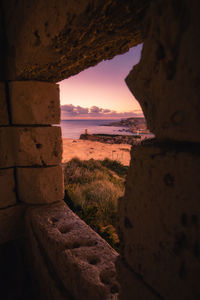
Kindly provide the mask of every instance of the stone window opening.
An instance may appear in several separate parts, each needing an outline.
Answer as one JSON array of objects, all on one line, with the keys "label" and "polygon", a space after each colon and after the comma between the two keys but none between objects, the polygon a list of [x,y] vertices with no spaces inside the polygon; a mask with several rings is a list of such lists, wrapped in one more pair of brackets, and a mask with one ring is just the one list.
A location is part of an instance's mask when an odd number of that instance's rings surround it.
[{"label": "stone window opening", "polygon": [[[22,166],[17,170],[18,182],[18,191],[20,199],[31,205],[37,200],[37,205],[30,208],[26,213],[27,227],[27,231],[32,238],[29,241],[29,246],[36,259],[35,263],[36,273],[39,272],[41,277],[48,286],[51,282],[54,295],[63,296],[61,291],[64,289],[64,298],[68,294],[80,299],[84,294],[91,299],[106,299],[106,297],[116,297],[119,292],[120,287],[116,277],[115,262],[119,255],[102,239],[61,202],[58,200],[63,199],[62,190],[62,169],[59,165],[62,150],[61,141],[61,132],[57,125],[52,126],[47,124],[57,124],[59,119],[58,102],[59,104],[58,86],[50,83],[31,82],[19,83],[12,84],[11,96],[20,99],[24,97],[24,91],[25,89],[29,103],[31,115],[23,112],[23,101],[14,101],[24,115],[23,119],[26,119],[26,123],[31,125],[22,131],[23,145],[30,139],[30,130],[32,130],[31,137],[36,152],[29,154],[29,149],[21,147],[25,153],[20,154],[19,159],[27,165],[26,159],[31,161],[35,155],[37,159],[36,166],[29,169]],[[61,289],[56,287],[55,276],[59,280],[61,285],[65,285]],[[50,267],[42,258],[44,250],[47,261],[52,262]],[[76,288],[76,281],[78,277],[81,283],[79,291]],[[35,108],[40,103],[41,111],[39,117]],[[32,127],[33,122],[31,118],[33,119],[39,125]],[[70,271],[70,277],[67,275]],[[17,115],[13,120],[17,119]]]},{"label": "stone window opening", "polygon": [[[101,168],[100,162],[106,159],[119,161],[122,164],[123,172],[127,169],[130,163],[130,154],[131,144],[138,143],[141,135],[142,139],[146,138],[144,126],[142,116],[142,110],[139,111],[139,106],[125,84],[124,79],[132,68],[140,59],[142,48],[142,44],[131,49],[123,55],[116,56],[110,61],[105,61],[73,77],[58,83],[60,87],[61,111],[61,123],[63,143],[63,169],[65,176],[69,176],[76,177],[65,169],[70,168],[75,164],[78,168],[73,170],[76,174],[85,170],[86,166],[81,170],[80,167],[81,162],[76,162],[76,158],[82,160],[88,161],[90,159],[100,160],[98,167],[94,165],[94,171],[87,170],[88,176],[95,173],[97,168]],[[123,196],[122,185],[121,180],[123,180],[125,186],[125,178],[116,174],[116,178],[119,177],[119,185],[108,178],[104,181],[94,177],[93,181],[89,181],[82,179],[83,184],[68,184],[69,190],[65,187],[65,195],[64,200],[70,207],[73,210],[97,231],[100,235],[104,236],[118,250],[118,238],[116,230],[117,228],[109,223],[101,225],[96,216],[102,218],[103,212],[107,210],[99,201],[99,207],[95,205],[95,196],[98,200],[103,195],[107,198],[103,201],[111,201],[110,210],[115,211],[110,221],[115,223],[113,219],[117,219],[117,206],[115,198],[108,195],[111,193],[119,193],[118,198]],[[115,123],[122,119],[125,119],[135,117],[134,122],[129,124],[129,127],[123,127],[123,123],[115,126],[112,131],[110,126],[98,126],[96,125]],[[95,133],[107,132],[118,136],[111,138],[107,142],[103,140],[107,137],[91,135]],[[117,112],[112,109],[113,99],[123,103],[119,103],[122,112]],[[110,100],[110,109],[105,109],[98,107],[100,91],[102,108]],[[86,107],[85,103],[91,103],[90,97],[92,100],[92,108]],[[128,104],[132,108],[132,112],[124,109]],[[86,192],[92,199],[88,203],[86,199]],[[133,130],[135,139],[129,134],[128,130]],[[90,191],[84,192],[84,187],[88,186]],[[99,189],[99,195],[93,188],[96,183],[96,189]],[[112,89],[117,89],[117,92],[110,93]],[[112,169],[105,169],[110,172],[112,178]],[[142,135],[139,134],[139,128],[141,128]],[[120,93],[119,99],[115,97]],[[83,134],[86,129],[88,134]],[[73,163],[67,163],[73,159]],[[101,187],[104,185],[104,193]],[[109,211],[105,217],[108,218]],[[110,90],[107,85],[111,85]],[[93,217],[89,215],[93,212]],[[106,101],[103,97],[108,98]],[[83,101],[87,98],[87,102]],[[118,71],[119,75],[115,74]],[[98,92],[95,92],[95,87]],[[107,153],[104,156],[103,152]],[[112,200],[106,200],[108,198]]]}]

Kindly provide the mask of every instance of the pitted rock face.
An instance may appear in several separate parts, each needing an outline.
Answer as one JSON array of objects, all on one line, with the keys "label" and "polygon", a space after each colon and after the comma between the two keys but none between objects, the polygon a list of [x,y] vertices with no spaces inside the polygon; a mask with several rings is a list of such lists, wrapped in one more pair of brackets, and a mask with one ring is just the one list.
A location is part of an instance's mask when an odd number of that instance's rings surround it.
[{"label": "pitted rock face", "polygon": [[[27,212],[26,219],[26,223],[30,238],[30,249],[34,251],[35,255],[33,262],[38,271],[39,281],[42,281],[43,289],[45,285],[49,286],[45,292],[46,297],[42,299],[68,299],[67,295],[70,295],[69,299],[94,300],[117,300],[120,287],[116,277],[115,261],[119,255],[103,239],[73,213],[63,201],[54,205],[30,208]],[[53,291],[54,296],[57,289],[62,285],[62,291],[65,297],[53,298],[48,291],[54,287],[49,285],[49,278],[55,278],[55,273],[59,282]],[[46,256],[50,263],[46,266],[44,258],[39,262],[38,259],[42,253],[41,248],[45,252]],[[45,275],[45,267],[49,269]]]},{"label": "pitted rock face", "polygon": [[[130,169],[126,184],[126,189],[125,196],[119,202],[119,221],[121,254],[130,270],[134,270],[132,278],[127,280],[123,278],[124,266],[119,263],[118,269],[124,293],[120,299],[135,299],[127,296],[131,290],[132,295],[136,294],[136,299],[153,299],[144,293],[154,291],[155,299],[199,299],[194,295],[199,295],[199,276],[200,270],[199,255],[199,237],[195,234],[199,229],[199,217],[200,213],[199,202],[199,190],[200,180],[198,175],[200,171],[200,167],[199,148],[196,144],[192,146],[185,143],[172,143],[165,144],[158,140],[152,139],[132,147],[132,156]],[[143,288],[142,293],[143,297],[139,298],[141,288],[142,280],[147,284]],[[135,274],[140,275],[142,279],[138,285],[135,279]]]},{"label": "pitted rock face", "polygon": [[200,91],[199,86],[200,70],[199,49],[200,45],[199,38],[200,19],[198,14],[199,6],[199,1],[169,1],[155,0],[149,13],[149,31],[148,36],[144,43],[141,60],[139,64],[135,66],[126,79],[127,84],[141,105],[147,121],[148,128],[155,134],[157,138],[172,139],[172,140],[198,142],[200,141],[199,102],[199,95]]},{"label": "pitted rock face", "polygon": [[6,34],[4,38],[7,42],[7,47],[6,52],[9,56],[4,66],[7,74],[5,79],[14,80],[27,80],[34,79],[55,82],[76,74],[90,66],[95,65],[104,59],[111,59],[116,55],[126,52],[129,48],[142,42],[143,38],[141,27],[144,17],[147,8],[150,0],[122,0],[118,1],[102,0],[91,1],[87,0],[75,1],[37,1],[33,0],[28,2],[12,0],[8,2],[4,1],[3,10],[4,8]]}]

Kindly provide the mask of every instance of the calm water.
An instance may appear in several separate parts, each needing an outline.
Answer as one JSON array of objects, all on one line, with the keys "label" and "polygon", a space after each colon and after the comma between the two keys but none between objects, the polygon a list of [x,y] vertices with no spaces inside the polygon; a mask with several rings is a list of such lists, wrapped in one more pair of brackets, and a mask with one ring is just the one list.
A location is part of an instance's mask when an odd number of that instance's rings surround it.
[{"label": "calm water", "polygon": [[97,133],[110,134],[130,134],[132,133],[118,131],[126,128],[122,127],[101,126],[99,125],[108,124],[112,122],[118,121],[120,121],[115,119],[112,119],[108,120],[62,120],[61,123],[62,133],[62,137],[65,138],[79,139],[80,135],[81,134],[85,132],[85,129],[87,129],[89,134]]}]

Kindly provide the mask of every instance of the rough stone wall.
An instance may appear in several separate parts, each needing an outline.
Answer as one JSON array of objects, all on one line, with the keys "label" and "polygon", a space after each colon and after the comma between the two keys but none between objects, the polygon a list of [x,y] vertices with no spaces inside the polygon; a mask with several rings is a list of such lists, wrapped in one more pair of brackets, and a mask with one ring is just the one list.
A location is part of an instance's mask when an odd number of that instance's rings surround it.
[{"label": "rough stone wall", "polygon": [[118,270],[122,287],[121,299],[153,299],[200,299],[199,279],[200,275],[200,265],[199,260],[200,254],[199,245],[200,241],[199,230],[200,207],[199,203],[200,195],[199,189],[200,179],[199,112],[200,73],[199,62],[200,44],[199,35],[200,21],[198,13],[199,1],[169,1],[155,0],[149,12],[148,37],[144,42],[141,61],[129,74],[126,81],[130,89],[140,102],[146,117],[149,128],[155,134],[156,139],[133,146],[131,164],[126,186],[125,197],[121,200],[119,205],[121,248],[121,257],[118,263]]},{"label": "rough stone wall", "polygon": [[[39,299],[35,293],[37,282],[31,285],[33,273],[28,266],[27,255],[30,251],[25,248],[27,244],[27,233],[25,229],[25,216],[28,205],[45,204],[55,202],[60,202],[63,198],[63,178],[62,169],[60,165],[62,150],[61,131],[60,127],[50,125],[60,123],[60,112],[59,89],[57,84],[34,81],[19,82],[15,81],[9,82],[0,82],[0,259],[1,263],[0,274],[0,298],[5,299]],[[9,278],[11,284],[4,283]],[[13,284],[14,276],[16,282]]]},{"label": "rough stone wall", "polygon": [[23,220],[23,216],[25,208],[25,203],[34,204],[55,202],[63,199],[62,169],[60,165],[62,152],[61,133],[60,127],[50,125],[59,123],[60,119],[59,87],[55,84],[32,81],[30,82],[1,82],[0,85],[0,184],[1,193],[0,200],[0,243],[4,243],[10,240],[22,235],[24,231]]},{"label": "rough stone wall", "polygon": [[7,57],[4,63],[6,78],[8,80],[37,80],[57,82],[81,71],[88,67],[96,64],[104,59],[110,59],[116,55],[127,51],[132,46],[136,45],[142,41],[144,33],[142,33],[141,26],[145,13],[146,8],[151,0],[120,0],[116,1],[104,0],[82,0],[78,1],[64,0],[59,1],[55,0],[48,1],[44,0],[31,0],[27,1],[3,0],[4,27],[5,31],[4,41],[3,43]]},{"label": "rough stone wall", "polygon": [[140,62],[130,73],[126,80],[129,87],[132,92],[139,101],[141,105],[147,120],[148,128],[155,133],[157,138],[178,140],[176,141],[200,142],[200,126],[199,117],[200,113],[199,102],[199,72],[200,68],[199,51],[200,47],[199,30],[199,1],[191,0],[193,1],[170,1],[167,6],[165,2],[154,1],[150,13],[150,18],[148,24],[149,31],[148,36],[144,43],[142,57]]}]

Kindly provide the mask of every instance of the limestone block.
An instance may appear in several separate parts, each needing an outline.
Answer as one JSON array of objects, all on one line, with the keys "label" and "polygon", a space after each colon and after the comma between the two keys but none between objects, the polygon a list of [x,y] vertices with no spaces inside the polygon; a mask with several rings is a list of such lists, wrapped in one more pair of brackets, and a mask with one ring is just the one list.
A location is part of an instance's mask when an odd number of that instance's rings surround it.
[{"label": "limestone block", "polygon": [[13,127],[13,140],[14,148],[13,146],[15,164],[18,166],[38,166],[55,165],[61,163],[62,149],[61,128],[56,126],[51,127]]},{"label": "limestone block", "polygon": [[3,168],[15,166],[38,166],[55,165],[61,163],[62,149],[61,131],[60,127],[54,126],[52,127],[48,126],[43,127],[4,127],[0,128],[0,168]]},{"label": "limestone block", "polygon": [[11,105],[12,123],[15,124],[56,124],[60,123],[60,109],[59,90],[59,86],[56,84],[44,82],[34,81],[14,81],[9,84],[9,89]]},{"label": "limestone block", "polygon": [[128,86],[141,105],[147,120],[148,128],[155,134],[157,138],[165,138],[183,141],[200,142],[199,102],[200,86],[199,82],[200,74],[200,62],[199,55],[200,51],[199,34],[200,23],[199,12],[199,1],[188,1],[177,1],[175,5],[173,0],[167,1],[157,0],[152,2],[152,8],[149,12],[148,33],[148,37],[144,42],[141,60],[133,69],[128,76],[126,80]]},{"label": "limestone block", "polygon": [[14,169],[0,169],[0,208],[2,208],[13,205],[16,203],[15,185],[14,174]]},{"label": "limestone block", "polygon": [[25,234],[24,230],[25,226],[24,225],[24,221],[25,205],[17,205],[12,207],[3,209],[0,210],[0,244],[6,243],[7,242],[11,240],[15,240],[16,239],[24,236]]},{"label": "limestone block", "polygon": [[5,84],[2,82],[0,82],[0,125],[8,125],[9,123],[9,119],[8,115],[6,99],[5,90]]},{"label": "limestone block", "polygon": [[19,197],[22,202],[33,204],[38,204],[49,203],[59,201],[63,199],[63,175],[61,166],[54,166],[56,167],[36,168],[17,168],[17,173],[18,191]]},{"label": "limestone block", "polygon": [[138,274],[139,274],[148,285],[153,287],[164,299],[197,299],[200,292],[199,280],[200,276],[199,248],[200,238],[199,233],[200,227],[200,207],[199,203],[200,195],[200,155],[199,146],[195,145],[179,143],[180,144],[167,144],[152,140],[132,148],[132,157],[129,175],[127,179],[125,197],[120,201],[119,206],[121,246],[121,252],[128,265]]},{"label": "limestone block", "polygon": [[0,168],[13,167],[15,163],[14,161],[13,152],[13,131],[12,127],[1,127],[0,130]]},{"label": "limestone block", "polygon": [[[54,276],[54,280],[60,283],[59,286],[62,286],[62,292],[71,295],[71,299],[92,300],[112,299],[117,300],[119,289],[119,284],[116,279],[115,261],[118,255],[103,239],[73,213],[63,201],[57,204],[39,207],[31,207],[28,211],[26,217],[26,227],[28,231],[30,239],[31,247],[34,257],[45,256],[49,266],[51,266],[51,272],[47,273]],[[41,276],[40,268],[43,269],[44,259],[37,267],[38,272],[37,279]],[[43,278],[45,286],[49,276]],[[52,295],[52,299],[56,299],[56,297]],[[41,248],[44,251],[41,253]]]}]

